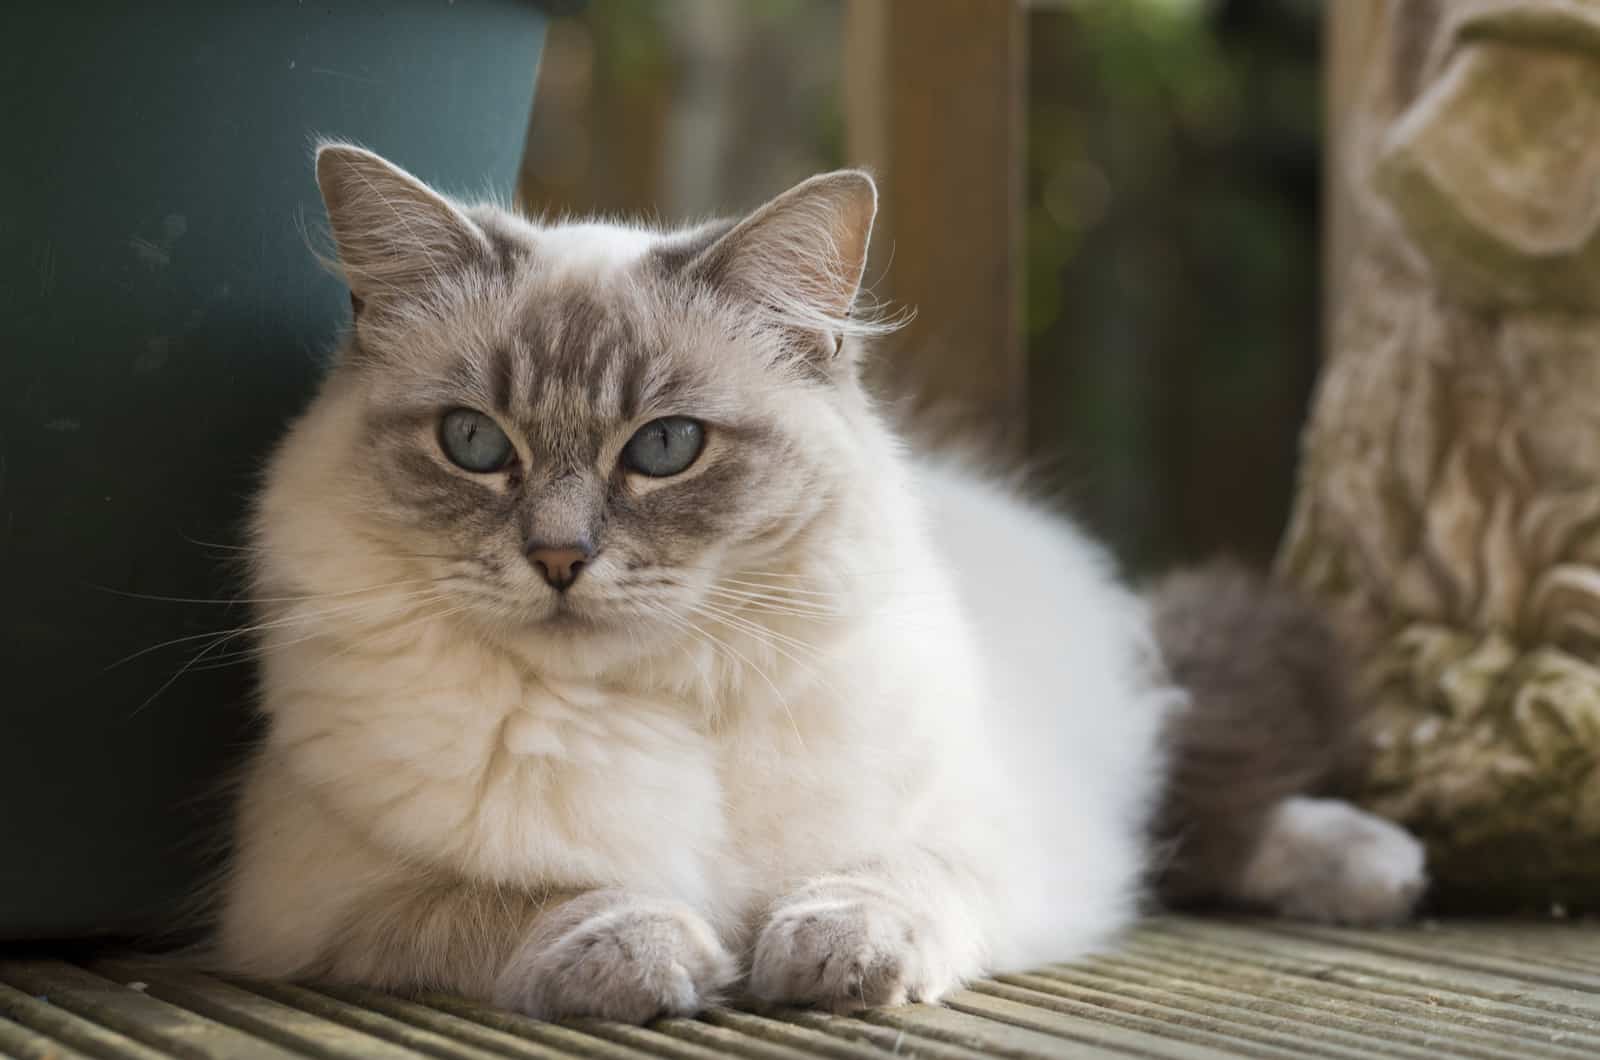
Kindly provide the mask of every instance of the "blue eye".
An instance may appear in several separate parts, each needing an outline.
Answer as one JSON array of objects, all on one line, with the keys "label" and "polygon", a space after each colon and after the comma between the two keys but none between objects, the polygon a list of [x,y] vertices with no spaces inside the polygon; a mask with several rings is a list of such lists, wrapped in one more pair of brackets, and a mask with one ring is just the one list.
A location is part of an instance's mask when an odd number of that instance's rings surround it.
[{"label": "blue eye", "polygon": [[490,417],[471,409],[456,409],[446,414],[440,423],[439,442],[442,450],[451,461],[463,469],[476,473],[486,473],[499,470],[511,462],[514,452],[511,442],[502,430]]},{"label": "blue eye", "polygon": [[628,442],[622,453],[622,462],[627,469],[652,477],[667,477],[679,474],[693,464],[700,454],[704,443],[704,429],[698,421],[683,417],[668,417],[652,421],[639,429]]}]

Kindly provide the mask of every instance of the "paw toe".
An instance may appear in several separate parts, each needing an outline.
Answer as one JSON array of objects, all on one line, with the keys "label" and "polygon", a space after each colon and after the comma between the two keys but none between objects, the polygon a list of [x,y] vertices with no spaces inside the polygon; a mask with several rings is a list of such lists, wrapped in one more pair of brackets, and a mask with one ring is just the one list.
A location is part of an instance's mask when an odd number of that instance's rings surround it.
[{"label": "paw toe", "polygon": [[757,944],[750,981],[751,992],[760,999],[777,1003],[812,1005],[844,1012],[904,1003],[913,997],[933,993],[923,981],[922,944],[909,917],[890,903],[868,899],[839,902],[820,910],[780,909],[763,930]]},{"label": "paw toe", "polygon": [[496,1003],[542,1018],[593,1017],[640,1024],[663,1016],[691,1016],[714,1002],[736,973],[734,963],[708,926],[690,910],[666,903],[640,903],[636,906],[594,914],[554,939],[533,941],[503,970],[495,992]]}]

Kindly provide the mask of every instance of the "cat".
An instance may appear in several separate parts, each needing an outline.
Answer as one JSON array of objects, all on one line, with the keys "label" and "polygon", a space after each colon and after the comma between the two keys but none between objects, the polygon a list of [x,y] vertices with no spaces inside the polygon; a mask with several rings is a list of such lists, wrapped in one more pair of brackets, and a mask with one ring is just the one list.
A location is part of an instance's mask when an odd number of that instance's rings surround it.
[{"label": "cat", "polygon": [[[319,147],[315,166],[355,321],[318,395],[272,457],[251,518],[265,736],[245,771],[216,945],[218,965],[234,974],[455,992],[540,1017],[594,1016],[630,1021],[693,1013],[732,996],[839,1011],[937,999],[973,976],[1078,956],[1106,943],[1139,911],[1153,871],[1185,899],[1259,904],[1289,914],[1376,924],[1406,916],[1424,883],[1420,847],[1402,831],[1347,804],[1306,797],[1326,770],[1296,764],[1329,748],[1294,742],[1274,757],[1273,732],[1300,733],[1295,714],[1338,715],[1274,673],[1292,654],[1230,669],[1213,657],[1250,657],[1261,645],[1193,635],[1240,620],[1250,636],[1272,637],[1253,582],[1223,603],[1181,582],[1148,602],[1118,581],[1107,555],[1068,523],[951,458],[912,449],[892,431],[859,379],[865,346],[886,324],[864,309],[860,288],[878,196],[869,175],[848,170],[810,178],[742,219],[670,231],[598,222],[539,224],[493,206],[460,206],[370,151],[333,142]],[[1207,820],[1234,786],[1252,803],[1227,821]],[[1262,685],[1254,713],[1231,706],[1234,680]],[[1171,661],[1200,691],[1179,687],[1156,640],[1158,625],[1177,645]],[[1264,784],[1231,777],[1231,766],[1269,772]],[[1186,771],[1184,757],[1210,752],[1211,765]]]}]

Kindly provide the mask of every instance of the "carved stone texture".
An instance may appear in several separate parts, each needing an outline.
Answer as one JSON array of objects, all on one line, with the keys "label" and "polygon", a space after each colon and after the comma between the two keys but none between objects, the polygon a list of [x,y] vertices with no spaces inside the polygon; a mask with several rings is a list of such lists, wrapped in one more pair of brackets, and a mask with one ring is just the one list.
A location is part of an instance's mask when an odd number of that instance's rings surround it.
[{"label": "carved stone texture", "polygon": [[1299,497],[1280,559],[1281,573],[1331,604],[1356,648],[1375,711],[1366,802],[1424,835],[1443,906],[1600,908],[1600,2],[1439,2],[1435,0],[1340,0],[1330,17],[1370,19],[1371,32],[1334,34],[1363,48],[1359,56],[1334,56],[1357,75],[1338,86],[1331,181],[1341,248],[1329,354],[1306,436]]},{"label": "carved stone texture", "polygon": [[1600,12],[1585,4],[1536,9],[1513,6],[1479,12],[1457,24],[1445,67],[1390,131],[1378,169],[1379,188],[1390,200],[1413,243],[1427,259],[1437,282],[1455,298],[1487,306],[1562,306],[1581,311],[1600,309],[1600,141],[1593,135],[1600,126]]}]

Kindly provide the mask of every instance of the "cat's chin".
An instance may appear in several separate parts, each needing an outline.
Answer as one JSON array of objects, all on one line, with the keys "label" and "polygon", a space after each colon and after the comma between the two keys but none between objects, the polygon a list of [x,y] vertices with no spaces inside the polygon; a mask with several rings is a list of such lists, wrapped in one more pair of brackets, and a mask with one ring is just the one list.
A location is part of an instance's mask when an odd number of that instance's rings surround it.
[{"label": "cat's chin", "polygon": [[529,603],[510,615],[499,609],[486,617],[487,624],[496,632],[520,639],[533,635],[566,640],[626,633],[631,622],[637,622],[637,615],[596,600],[576,600],[566,596],[553,599]]},{"label": "cat's chin", "polygon": [[642,656],[664,651],[674,642],[675,630],[670,626],[651,621],[650,617],[626,606],[591,601],[589,606],[566,605],[536,610],[530,606],[527,612],[513,616],[503,613],[478,617],[478,627],[483,640],[536,668],[540,674],[553,679],[596,679],[621,667],[632,667]]},{"label": "cat's chin", "polygon": [[539,630],[560,634],[582,635],[599,633],[617,625],[614,621],[608,621],[591,610],[573,606],[562,602],[558,602],[546,615],[532,624]]}]

